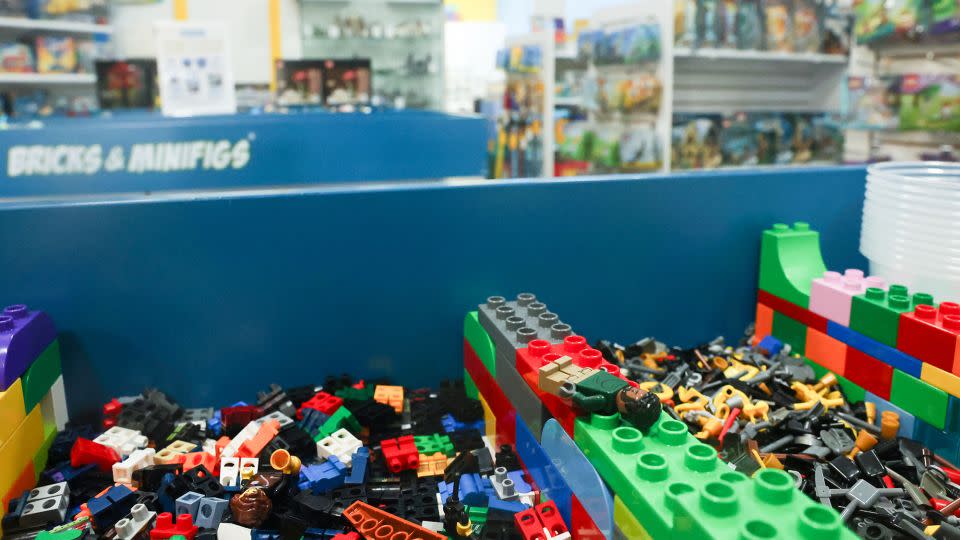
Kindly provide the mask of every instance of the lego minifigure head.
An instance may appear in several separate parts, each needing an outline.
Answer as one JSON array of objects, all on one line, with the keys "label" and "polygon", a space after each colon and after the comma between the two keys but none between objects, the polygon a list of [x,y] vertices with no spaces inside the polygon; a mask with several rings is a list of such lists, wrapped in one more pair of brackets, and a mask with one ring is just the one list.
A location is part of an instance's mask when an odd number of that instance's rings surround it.
[{"label": "lego minifigure head", "polygon": [[616,394],[616,404],[622,418],[641,431],[646,432],[656,423],[660,416],[662,408],[659,398],[654,394],[633,386],[626,386]]}]

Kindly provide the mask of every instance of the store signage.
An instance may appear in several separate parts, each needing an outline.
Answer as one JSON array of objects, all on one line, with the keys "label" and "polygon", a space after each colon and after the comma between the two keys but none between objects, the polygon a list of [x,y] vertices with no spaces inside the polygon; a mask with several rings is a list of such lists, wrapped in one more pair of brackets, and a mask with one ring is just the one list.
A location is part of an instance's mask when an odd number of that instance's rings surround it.
[{"label": "store signage", "polygon": [[38,176],[77,175],[92,175],[102,173],[130,173],[134,174],[197,171],[243,170],[251,160],[251,144],[254,137],[250,136],[239,140],[206,140],[148,143],[135,143],[128,145],[105,146],[100,144],[84,145],[18,145],[9,147],[7,155],[7,176],[11,178]]}]

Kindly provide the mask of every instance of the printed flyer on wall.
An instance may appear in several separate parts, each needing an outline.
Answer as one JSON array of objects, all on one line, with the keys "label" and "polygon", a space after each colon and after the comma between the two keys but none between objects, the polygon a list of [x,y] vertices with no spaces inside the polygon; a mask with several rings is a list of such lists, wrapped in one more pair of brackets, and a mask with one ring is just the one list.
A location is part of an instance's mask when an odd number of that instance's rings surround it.
[{"label": "printed flyer on wall", "polygon": [[236,112],[236,98],[226,26],[220,23],[198,23],[165,21],[157,23],[157,66],[163,114],[169,116],[190,116],[220,114],[232,114]]}]

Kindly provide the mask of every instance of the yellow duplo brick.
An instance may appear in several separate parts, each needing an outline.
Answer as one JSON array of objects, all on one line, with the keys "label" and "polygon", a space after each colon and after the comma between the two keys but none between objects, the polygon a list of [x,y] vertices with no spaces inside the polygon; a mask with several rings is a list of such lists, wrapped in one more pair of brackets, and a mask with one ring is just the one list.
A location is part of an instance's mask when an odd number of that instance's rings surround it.
[{"label": "yellow duplo brick", "polygon": [[492,411],[482,395],[478,395],[480,401],[484,412],[485,434],[491,443],[496,444],[497,437],[496,436],[496,418],[492,412]]},{"label": "yellow duplo brick", "polygon": [[42,446],[44,441],[43,423],[39,405],[37,406],[24,419],[4,446],[0,447],[0,493],[6,493],[14,483],[27,463],[31,463],[37,453]]},{"label": "yellow duplo brick", "polygon": [[16,428],[22,423],[26,416],[26,412],[24,409],[24,397],[21,380],[18,379],[4,391],[0,392],[0,447],[4,446],[11,436]]},{"label": "yellow duplo brick", "polygon": [[923,362],[921,373],[921,380],[954,396],[960,398],[960,377],[951,373],[947,372],[929,364]]},{"label": "yellow duplo brick", "polygon": [[652,538],[646,530],[618,496],[614,496],[614,521],[616,526],[625,538],[633,540],[652,540]]}]

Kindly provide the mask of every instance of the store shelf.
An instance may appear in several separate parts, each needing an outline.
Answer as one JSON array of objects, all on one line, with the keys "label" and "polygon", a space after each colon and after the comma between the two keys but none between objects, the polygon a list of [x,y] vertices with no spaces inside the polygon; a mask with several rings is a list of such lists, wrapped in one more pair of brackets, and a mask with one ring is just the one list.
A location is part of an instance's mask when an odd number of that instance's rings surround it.
[{"label": "store shelf", "polygon": [[0,17],[0,32],[7,30],[19,30],[31,32],[82,34],[112,34],[113,30],[112,26],[98,24],[70,21],[35,19],[12,17]]},{"label": "store shelf", "polygon": [[14,84],[21,85],[90,85],[96,83],[96,77],[94,74],[54,73],[0,73],[0,85],[10,85]]},{"label": "store shelf", "polygon": [[336,37],[309,35],[305,35],[304,39],[308,41],[327,42],[340,42],[347,43],[356,42],[371,43],[380,42],[393,44],[397,43],[422,42],[420,41],[428,42],[442,38],[442,34],[429,34],[427,35],[392,37],[354,36]]},{"label": "store shelf", "polygon": [[748,60],[753,61],[788,62],[812,64],[825,64],[846,65],[848,61],[847,56],[815,53],[793,53],[769,51],[726,49],[704,49],[674,48],[674,58],[678,60],[693,59],[727,60],[738,61]]}]

